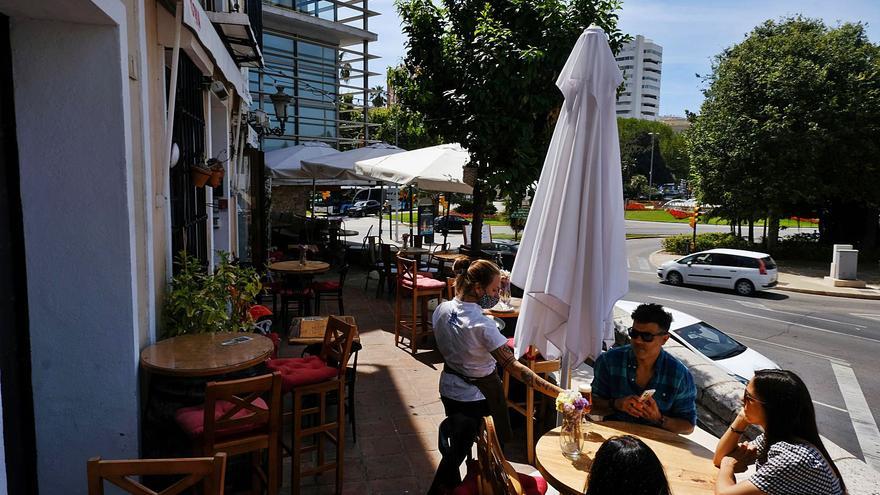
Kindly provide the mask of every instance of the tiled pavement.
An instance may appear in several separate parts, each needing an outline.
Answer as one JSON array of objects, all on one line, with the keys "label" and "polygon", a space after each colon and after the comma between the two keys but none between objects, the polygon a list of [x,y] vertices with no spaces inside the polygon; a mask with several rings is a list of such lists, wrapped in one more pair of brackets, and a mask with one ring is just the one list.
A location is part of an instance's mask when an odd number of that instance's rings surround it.
[{"label": "tiled pavement", "polygon": [[[366,272],[354,266],[346,282],[344,297],[346,313],[356,318],[363,347],[359,354],[356,393],[357,443],[352,442],[351,429],[347,424],[343,494],[426,494],[440,459],[437,444],[438,426],[445,416],[438,392],[439,373],[442,368],[439,352],[432,349],[420,350],[415,358],[405,349],[393,345],[394,297],[385,295],[376,298],[376,280],[370,280],[369,290],[363,290]],[[319,476],[305,478],[302,483],[304,495],[334,493],[334,475],[332,471]],[[506,448],[510,460],[522,460],[522,440],[516,440]],[[290,491],[290,459],[285,458],[282,494]],[[336,310],[336,303],[322,304],[322,313]],[[299,349],[290,348],[281,350],[283,355],[299,355]]]}]

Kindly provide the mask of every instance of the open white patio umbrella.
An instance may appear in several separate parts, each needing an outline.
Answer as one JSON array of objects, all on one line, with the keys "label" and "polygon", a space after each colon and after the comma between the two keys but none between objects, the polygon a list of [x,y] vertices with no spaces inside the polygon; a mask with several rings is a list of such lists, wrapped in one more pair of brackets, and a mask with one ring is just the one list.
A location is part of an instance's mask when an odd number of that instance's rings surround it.
[{"label": "open white patio umbrella", "polygon": [[401,153],[404,149],[385,143],[376,143],[363,147],[341,152],[313,157],[302,161],[302,169],[304,173],[318,179],[358,180],[376,181],[374,178],[357,174],[354,169],[356,162],[363,160]]},{"label": "open white patio umbrella", "polygon": [[472,187],[463,182],[463,169],[470,159],[468,151],[456,143],[428,147],[376,158],[358,161],[355,165],[355,173],[404,186],[412,186],[422,190],[472,194]]},{"label": "open white patio umbrella", "polygon": [[340,154],[327,143],[312,141],[267,152],[266,151],[264,159],[268,177],[272,180],[273,184],[280,185],[310,184],[313,178],[302,170],[302,161],[321,156]]},{"label": "open white patio umbrella", "polygon": [[604,32],[593,25],[582,33],[556,82],[565,99],[548,151],[511,276],[512,283],[525,290],[515,337],[517,355],[522,355],[533,344],[548,358],[563,356],[563,387],[567,386],[569,365],[577,365],[589,356],[594,358],[601,352],[602,339],[611,336],[613,304],[628,292],[621,166],[615,107],[615,91],[623,80]]}]

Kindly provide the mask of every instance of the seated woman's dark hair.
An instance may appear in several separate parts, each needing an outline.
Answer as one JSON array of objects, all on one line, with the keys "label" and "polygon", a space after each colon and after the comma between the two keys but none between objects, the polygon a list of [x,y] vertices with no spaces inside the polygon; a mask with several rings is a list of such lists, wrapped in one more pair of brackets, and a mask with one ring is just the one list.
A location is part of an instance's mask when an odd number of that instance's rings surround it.
[{"label": "seated woman's dark hair", "polygon": [[615,495],[619,494],[636,495],[666,495],[670,493],[668,482],[662,465],[654,452],[644,442],[633,436],[625,435],[610,438],[603,443],[596,452],[589,474],[588,486],[585,495]]},{"label": "seated woman's dark hair", "polygon": [[791,371],[776,369],[755,370],[752,382],[757,399],[761,400],[767,423],[765,431],[766,448],[759,455],[759,460],[765,463],[770,446],[779,441],[784,441],[795,444],[807,441],[822,453],[837,477],[842,489],[846,490],[842,476],[827,451],[818,433],[813,403],[809,392],[805,384],[798,375]]},{"label": "seated woman's dark hair", "polygon": [[662,305],[650,303],[646,303],[638,306],[633,312],[631,316],[633,321],[641,323],[656,323],[663,332],[668,332],[671,326],[673,319],[672,314],[664,310]]},{"label": "seated woman's dark hair", "polygon": [[453,266],[453,271],[456,275],[455,280],[455,285],[456,295],[460,297],[463,295],[474,295],[474,289],[476,286],[485,287],[492,283],[494,277],[499,276],[501,272],[497,265],[487,260],[476,260],[472,261],[466,256],[460,256],[455,259]]}]

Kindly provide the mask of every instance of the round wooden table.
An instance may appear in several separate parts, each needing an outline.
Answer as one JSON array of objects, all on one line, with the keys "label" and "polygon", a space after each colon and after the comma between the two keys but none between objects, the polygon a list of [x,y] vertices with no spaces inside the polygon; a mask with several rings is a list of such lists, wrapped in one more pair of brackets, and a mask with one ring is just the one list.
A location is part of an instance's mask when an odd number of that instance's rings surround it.
[{"label": "round wooden table", "polygon": [[[160,341],[144,349],[141,354],[141,364],[146,370],[159,374],[180,377],[199,377],[221,375],[249,368],[265,361],[271,354],[274,348],[272,340],[259,334],[231,332],[221,332],[179,336]],[[247,341],[225,345],[221,344],[237,337],[251,337]]]},{"label": "round wooden table", "polygon": [[322,273],[329,271],[330,267],[328,262],[308,260],[303,264],[296,260],[272,263],[268,267],[269,270],[277,272],[295,275],[307,275]]},{"label": "round wooden table", "polygon": [[519,315],[522,302],[522,298],[511,297],[509,305],[513,308],[509,311],[499,311],[491,309],[484,310],[484,313],[498,318],[517,318]]},{"label": "round wooden table", "polygon": [[713,494],[718,469],[712,463],[713,452],[683,436],[650,426],[615,421],[600,422],[586,422],[584,430],[585,440],[583,450],[579,459],[573,461],[562,455],[559,444],[559,431],[558,427],[541,437],[536,446],[536,461],[537,467],[549,484],[562,493],[584,493],[586,489],[588,474],[594,455],[602,443],[610,437],[622,435],[630,435],[640,438],[655,452],[664,468],[673,494],[677,495],[700,494]]}]

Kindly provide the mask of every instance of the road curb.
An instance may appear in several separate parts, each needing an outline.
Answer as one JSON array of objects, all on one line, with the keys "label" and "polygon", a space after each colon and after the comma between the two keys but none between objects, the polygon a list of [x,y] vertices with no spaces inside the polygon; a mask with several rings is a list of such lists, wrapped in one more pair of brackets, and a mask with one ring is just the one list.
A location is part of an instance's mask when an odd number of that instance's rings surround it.
[{"label": "road curb", "polygon": [[880,294],[869,294],[845,293],[815,289],[811,289],[796,287],[777,285],[774,289],[782,291],[819,295],[848,298],[870,300],[880,300]]}]

